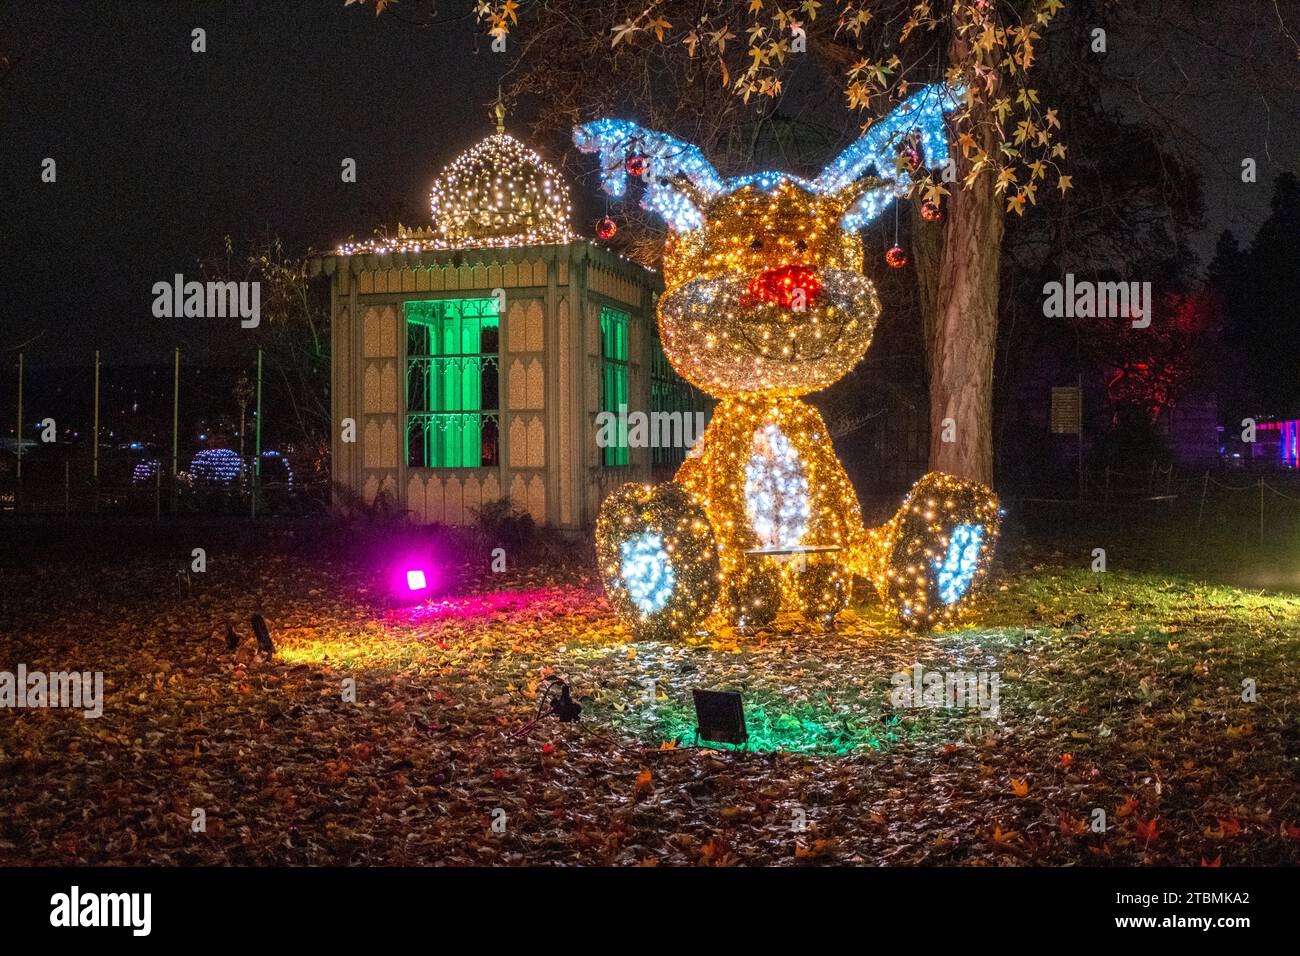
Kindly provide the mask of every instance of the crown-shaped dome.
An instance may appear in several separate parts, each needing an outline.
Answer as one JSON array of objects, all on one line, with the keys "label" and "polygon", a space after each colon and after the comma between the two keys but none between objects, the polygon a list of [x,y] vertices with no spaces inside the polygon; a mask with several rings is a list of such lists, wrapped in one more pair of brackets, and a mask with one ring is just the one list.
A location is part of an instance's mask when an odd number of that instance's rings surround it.
[{"label": "crown-shaped dome", "polygon": [[570,227],[570,200],[568,187],[556,169],[545,162],[537,153],[500,129],[454,159],[435,180],[430,193],[434,236],[443,247],[507,246],[569,242],[573,237]]}]

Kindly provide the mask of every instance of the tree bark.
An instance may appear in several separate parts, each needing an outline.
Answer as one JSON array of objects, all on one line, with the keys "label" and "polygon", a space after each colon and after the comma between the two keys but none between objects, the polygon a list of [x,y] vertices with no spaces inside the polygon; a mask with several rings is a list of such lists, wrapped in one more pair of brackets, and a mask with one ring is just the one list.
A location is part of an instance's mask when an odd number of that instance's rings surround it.
[{"label": "tree bark", "polygon": [[951,214],[940,265],[938,307],[930,377],[931,428],[930,469],[993,484],[992,417],[993,364],[996,338],[1000,250],[1004,222],[1000,199],[993,191],[993,177],[985,174],[968,189],[953,190]]},{"label": "tree bark", "polygon": [[[995,176],[987,169],[968,188],[960,185],[970,167],[955,142],[951,147],[959,181],[948,197],[945,232],[940,259],[934,334],[930,356],[930,469],[993,485],[992,413],[993,371],[996,340],[1000,253],[1004,229],[1002,198],[994,190]],[[978,104],[971,128],[990,155],[996,155],[997,146],[986,109]],[[955,35],[950,48],[951,62],[961,63],[971,54],[967,42]]]},{"label": "tree bark", "polygon": [[927,221],[919,213],[920,199],[914,199],[909,205],[911,212],[911,241],[919,294],[919,304],[922,323],[924,362],[927,390],[930,383],[938,322],[938,288],[944,236],[944,223],[940,221]]}]

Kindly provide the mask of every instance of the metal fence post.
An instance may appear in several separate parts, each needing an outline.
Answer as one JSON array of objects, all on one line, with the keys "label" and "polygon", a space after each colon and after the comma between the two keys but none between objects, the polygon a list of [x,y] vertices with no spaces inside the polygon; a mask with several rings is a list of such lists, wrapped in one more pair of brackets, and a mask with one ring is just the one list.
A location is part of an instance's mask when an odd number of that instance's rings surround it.
[{"label": "metal fence post", "polygon": [[1198,517],[1197,528],[1201,527],[1208,489],[1208,485],[1210,477],[1208,469],[1204,478],[1203,487],[1203,491],[1198,513]]}]

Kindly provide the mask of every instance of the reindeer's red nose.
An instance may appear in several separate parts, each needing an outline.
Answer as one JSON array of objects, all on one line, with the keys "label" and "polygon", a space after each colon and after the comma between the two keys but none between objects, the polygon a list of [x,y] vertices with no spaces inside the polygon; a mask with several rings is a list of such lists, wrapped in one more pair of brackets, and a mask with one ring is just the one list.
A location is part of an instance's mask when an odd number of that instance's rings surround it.
[{"label": "reindeer's red nose", "polygon": [[805,265],[792,264],[764,270],[751,280],[747,288],[748,295],[752,300],[765,302],[798,311],[812,304],[820,292],[820,284],[813,269]]}]

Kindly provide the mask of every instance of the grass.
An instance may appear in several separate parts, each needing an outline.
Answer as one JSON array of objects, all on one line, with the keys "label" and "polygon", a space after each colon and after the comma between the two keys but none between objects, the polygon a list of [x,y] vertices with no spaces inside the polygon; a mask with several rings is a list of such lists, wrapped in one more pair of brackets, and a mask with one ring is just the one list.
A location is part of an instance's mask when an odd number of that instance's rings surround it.
[{"label": "grass", "polygon": [[[250,551],[247,540],[209,541],[209,572],[188,588],[176,585],[170,542],[126,564],[83,548],[12,563],[4,610],[15,628],[5,657],[33,668],[103,669],[109,688],[104,718],[88,721],[64,711],[15,711],[0,729],[0,860],[8,862],[251,863],[1081,864],[1296,863],[1300,858],[1300,597],[1210,581],[1259,573],[1248,552],[1218,575],[1196,548],[1174,553],[1168,537],[1074,528],[1068,536],[1010,534],[978,621],[937,635],[903,632],[862,591],[834,634],[809,634],[794,620],[747,639],[723,628],[683,642],[632,642],[581,568],[529,569],[489,580],[498,598],[460,599],[436,612],[389,608],[366,567],[291,535]],[[926,670],[998,673],[999,711],[892,706],[891,677],[918,664]],[[692,687],[740,690],[752,739],[745,751],[692,747]],[[268,616],[280,651],[272,662],[223,648],[224,620],[241,624],[257,608]],[[577,725],[538,716],[540,686],[552,674],[569,682],[585,708]],[[1110,571],[1089,570],[1093,540],[1109,542]],[[207,809],[207,832],[190,831],[192,808]],[[489,827],[496,807],[511,821],[504,836]],[[1271,554],[1264,570],[1284,571],[1285,554]],[[355,682],[356,704],[343,699],[346,680]]]}]

